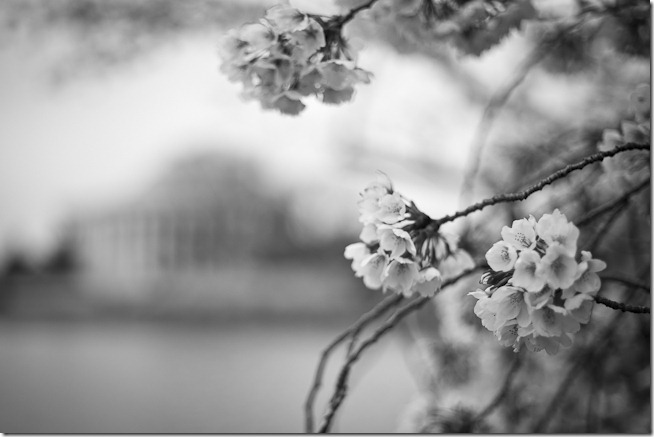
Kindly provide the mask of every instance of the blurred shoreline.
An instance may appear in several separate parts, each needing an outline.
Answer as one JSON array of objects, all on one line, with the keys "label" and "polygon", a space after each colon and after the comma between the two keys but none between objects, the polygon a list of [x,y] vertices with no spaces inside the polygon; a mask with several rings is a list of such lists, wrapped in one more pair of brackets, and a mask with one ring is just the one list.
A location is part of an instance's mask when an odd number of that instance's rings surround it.
[{"label": "blurred shoreline", "polygon": [[267,264],[241,270],[230,268],[217,269],[205,278],[193,273],[190,278],[177,275],[174,279],[163,277],[158,282],[140,283],[132,281],[125,286],[116,281],[92,282],[80,275],[60,275],[42,274],[7,277],[0,279],[0,320],[25,321],[140,321],[191,324],[256,323],[309,323],[330,324],[335,321],[342,323],[352,322],[383,297],[375,291],[365,289],[353,275],[346,271],[346,262],[311,265],[306,263],[289,262],[275,265]]}]

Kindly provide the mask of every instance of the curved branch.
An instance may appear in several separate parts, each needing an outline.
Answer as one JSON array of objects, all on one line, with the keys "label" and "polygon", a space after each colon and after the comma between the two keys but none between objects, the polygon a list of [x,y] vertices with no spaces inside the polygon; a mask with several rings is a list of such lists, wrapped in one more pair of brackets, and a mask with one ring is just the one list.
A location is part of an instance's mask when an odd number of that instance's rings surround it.
[{"label": "curved branch", "polygon": [[650,144],[642,144],[629,143],[619,146],[609,151],[601,152],[591,155],[579,162],[567,166],[528,188],[520,192],[497,195],[474,204],[467,208],[450,215],[437,220],[432,221],[437,228],[443,224],[468,215],[474,212],[484,209],[485,207],[507,202],[520,201],[525,199],[535,192],[542,190],[546,186],[551,184],[555,181],[564,177],[576,170],[579,170],[594,163],[599,162],[608,157],[611,157],[620,153],[635,150],[650,150]]},{"label": "curved branch", "polygon": [[313,433],[313,407],[317,393],[322,383],[322,378],[327,360],[334,349],[351,335],[352,341],[350,347],[352,349],[356,336],[364,326],[382,315],[390,308],[398,304],[404,298],[400,295],[387,296],[388,297],[377,304],[369,311],[361,316],[358,320],[336,338],[322,351],[311,388],[305,402],[305,429],[307,433]]},{"label": "curved branch", "polygon": [[360,12],[367,9],[371,8],[375,4],[377,0],[369,0],[369,1],[359,6],[354,8],[344,15],[336,17],[334,22],[337,27],[342,26],[350,21]]},{"label": "curved branch", "polygon": [[503,106],[507,103],[513,92],[524,80],[533,67],[544,58],[541,56],[541,47],[539,46],[531,52],[520,67],[517,73],[506,86],[499,90],[492,96],[483,113],[482,118],[477,127],[472,143],[469,148],[469,162],[468,169],[465,173],[460,195],[460,201],[464,202],[470,194],[474,193],[476,178],[479,171],[483,153],[487,138],[494,122]]},{"label": "curved branch", "polygon": [[627,205],[625,201],[622,208],[615,208],[610,215],[602,225],[595,233],[593,237],[590,241],[586,242],[585,245],[590,252],[594,252],[603,238],[606,236],[609,230],[613,225],[621,214],[627,211],[626,207]]},{"label": "curved branch", "polygon": [[469,158],[468,169],[465,174],[459,200],[465,201],[468,196],[474,192],[475,184],[482,160],[482,156],[488,135],[492,126],[500,111],[504,107],[515,90],[526,78],[530,71],[552,51],[560,43],[562,36],[584,22],[584,18],[563,28],[553,36],[544,37],[520,64],[514,76],[501,88],[494,93],[484,110],[481,120],[478,125],[468,153]]},{"label": "curved branch", "polygon": [[[333,396],[331,398],[328,411],[324,415],[323,422],[318,432],[323,433],[329,432],[334,416],[347,394],[347,384],[350,370],[352,366],[366,349],[372,345],[401,321],[405,317],[425,305],[433,297],[420,297],[400,308],[366,340],[361,343],[359,347],[350,354],[343,365],[339,374]],[[445,288],[455,283],[479,269],[481,265],[476,265],[471,268],[464,271],[458,275],[444,282],[441,287],[441,291]]]},{"label": "curved branch", "polygon": [[649,177],[638,186],[629,191],[619,198],[595,209],[588,214],[578,223],[580,226],[587,223],[604,213],[609,212],[611,213],[601,226],[598,227],[589,238],[587,238],[583,245],[589,252],[594,252],[597,247],[621,214],[626,212],[632,195],[649,185]]},{"label": "curved branch", "polygon": [[599,296],[595,296],[594,298],[597,303],[604,305],[615,310],[619,310],[623,312],[628,312],[640,314],[650,314],[650,308],[643,306],[635,306],[613,301]]},{"label": "curved branch", "polygon": [[630,198],[642,190],[650,186],[651,177],[648,177],[638,185],[626,192],[620,197],[603,205],[597,207],[586,214],[581,218],[574,223],[579,227],[583,226],[610,210],[628,202]]}]

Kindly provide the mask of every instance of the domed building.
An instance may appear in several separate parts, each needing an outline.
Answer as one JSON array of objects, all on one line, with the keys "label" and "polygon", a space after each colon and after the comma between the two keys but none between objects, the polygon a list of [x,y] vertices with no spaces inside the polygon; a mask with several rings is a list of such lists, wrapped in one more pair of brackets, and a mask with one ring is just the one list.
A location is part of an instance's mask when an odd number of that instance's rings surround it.
[{"label": "domed building", "polygon": [[82,215],[71,221],[69,228],[82,276],[100,281],[136,283],[173,276],[186,275],[209,275],[221,268],[247,264],[277,245],[284,245],[287,240],[286,208],[283,200],[265,192],[265,186],[254,163],[234,156],[214,153],[208,153],[184,158],[171,165],[153,185],[132,200],[112,208]]}]

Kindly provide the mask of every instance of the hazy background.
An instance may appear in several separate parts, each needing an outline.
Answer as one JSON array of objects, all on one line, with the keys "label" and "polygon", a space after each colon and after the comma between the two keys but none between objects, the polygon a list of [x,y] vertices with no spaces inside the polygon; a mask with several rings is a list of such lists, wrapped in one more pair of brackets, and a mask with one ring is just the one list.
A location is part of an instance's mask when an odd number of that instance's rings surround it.
[{"label": "hazy background", "polygon": [[[452,99],[451,90],[442,97],[436,82],[426,87],[429,74],[444,74],[426,60],[412,56],[400,63],[394,50],[376,43],[361,58],[376,75],[375,84],[361,88],[352,106],[326,107],[315,102],[298,118],[263,112],[256,102],[242,102],[238,87],[218,72],[217,40],[228,28],[259,17],[271,2],[4,1],[1,6],[0,71],[0,253],[5,273],[1,286],[0,428],[5,432],[298,432],[303,430],[302,406],[322,347],[379,298],[352,275],[342,251],[359,233],[355,201],[359,190],[382,168],[416,195],[443,183],[438,200],[423,199],[436,213],[454,205],[456,180],[452,168],[462,164],[464,149],[442,155],[433,148],[434,164],[444,175],[430,180],[397,162],[391,150],[401,147],[407,161],[433,146],[430,136],[443,146],[461,134],[445,119],[425,128],[423,120],[400,119],[393,114],[399,106],[424,118],[436,111],[414,95],[428,92],[440,99]],[[337,430],[386,433],[395,429],[399,412],[416,390],[397,345],[390,340],[371,354]],[[388,156],[373,158],[373,147],[386,147]]]},{"label": "hazy background", "polygon": [[[382,170],[391,176],[398,189],[434,217],[456,210],[468,148],[486,103],[533,45],[531,38],[511,34],[505,44],[475,59],[403,45],[393,32],[364,29],[351,37],[362,48],[358,64],[374,73],[372,84],[358,87],[353,103],[331,108],[312,101],[298,118],[260,110],[259,103],[240,100],[240,85],[229,82],[218,70],[217,40],[228,29],[259,18],[274,1],[172,1],[10,0],[0,3],[0,261],[0,429],[5,432],[38,433],[191,432],[302,432],[302,408],[321,349],[381,297],[353,277],[342,248],[358,238],[357,193]],[[592,106],[600,81],[536,72],[492,133],[492,140],[513,143],[581,125],[580,111],[597,125],[616,118],[616,110]],[[394,432],[403,410],[419,390],[403,355],[406,342],[392,334],[366,355],[355,372],[351,392],[335,428],[339,432]],[[633,65],[620,94],[643,77],[648,63]],[[517,123],[528,116],[550,123]]]}]

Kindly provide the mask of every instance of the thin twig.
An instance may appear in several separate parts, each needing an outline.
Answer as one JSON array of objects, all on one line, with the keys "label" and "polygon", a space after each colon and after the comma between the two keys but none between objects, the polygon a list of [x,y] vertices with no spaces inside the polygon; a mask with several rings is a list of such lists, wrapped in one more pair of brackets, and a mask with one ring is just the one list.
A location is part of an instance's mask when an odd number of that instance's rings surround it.
[{"label": "thin twig", "polygon": [[520,201],[525,199],[535,192],[542,190],[546,186],[551,184],[555,181],[564,177],[576,170],[582,169],[587,166],[594,163],[599,162],[608,157],[611,157],[623,152],[635,150],[650,150],[650,144],[641,144],[629,143],[615,147],[611,151],[599,152],[589,156],[577,163],[571,164],[552,174],[548,177],[520,192],[497,195],[474,204],[467,208],[432,222],[438,227],[445,223],[450,222],[458,218],[466,216],[474,212],[484,209],[485,207],[507,202]]},{"label": "thin twig", "polygon": [[474,191],[477,174],[479,170],[482,159],[483,150],[490,130],[501,109],[505,105],[515,89],[521,84],[535,65],[543,59],[540,55],[542,47],[538,46],[528,56],[518,70],[516,75],[502,88],[497,91],[491,98],[485,109],[481,120],[478,125],[471,145],[468,152],[469,160],[468,170],[465,174],[459,198],[461,203],[467,202],[468,198]]},{"label": "thin twig", "polygon": [[359,358],[362,352],[376,342],[382,336],[391,329],[401,320],[407,315],[417,310],[431,299],[427,297],[422,297],[414,300],[398,310],[366,340],[354,351],[349,355],[341,369],[334,392],[329,404],[329,408],[324,417],[323,422],[318,432],[323,433],[329,432],[333,418],[346,395],[349,372],[352,366]]},{"label": "thin twig", "polygon": [[336,18],[335,23],[337,23],[337,26],[341,26],[347,23],[353,19],[358,13],[364,10],[371,8],[375,4],[377,0],[371,0],[366,3],[354,8],[344,15]]},{"label": "thin twig", "polygon": [[[432,299],[430,297],[422,297],[415,299],[399,309],[367,339],[360,344],[358,348],[349,355],[343,365],[339,374],[334,392],[330,401],[328,410],[325,414],[321,425],[318,432],[323,433],[329,432],[334,417],[339,407],[345,398],[347,391],[347,383],[351,367],[359,358],[364,351],[395,326],[405,317],[409,314],[419,309]],[[441,291],[445,288],[454,284],[464,277],[472,273],[481,267],[477,265],[464,271],[455,277],[444,282],[441,287]]]},{"label": "thin twig", "polygon": [[638,185],[626,192],[620,197],[603,205],[597,207],[586,214],[581,218],[575,221],[575,224],[579,227],[591,222],[606,212],[611,210],[628,201],[631,197],[650,185],[650,178],[649,176]]},{"label": "thin twig", "polygon": [[482,420],[496,409],[509,392],[510,386],[514,379],[514,376],[522,364],[522,358],[517,354],[512,365],[507,374],[499,392],[497,394],[488,404],[473,420],[474,424]]},{"label": "thin twig", "polygon": [[649,177],[638,186],[627,192],[617,199],[599,207],[592,211],[577,222],[581,226],[598,217],[602,214],[608,212],[612,212],[603,224],[584,242],[583,247],[587,247],[590,252],[594,252],[597,246],[608,233],[609,229],[614,225],[617,219],[626,209],[632,196],[649,184]]},{"label": "thin twig", "polygon": [[331,342],[322,352],[314,377],[313,383],[306,400],[305,405],[305,429],[307,433],[313,433],[313,407],[317,393],[321,385],[325,366],[328,358],[333,350],[350,336],[354,338],[363,327],[378,317],[384,314],[387,310],[401,301],[403,297],[399,295],[388,296],[388,297],[377,304],[369,311],[361,316],[358,320]]},{"label": "thin twig", "polygon": [[644,291],[648,293],[651,293],[650,287],[648,285],[637,282],[631,279],[619,276],[613,275],[604,275],[599,277],[603,281],[607,281],[618,282],[628,286],[636,288]]},{"label": "thin twig", "polygon": [[623,207],[621,208],[616,208],[597,231],[595,233],[592,239],[585,244],[589,252],[594,252],[597,247],[601,241],[607,234],[609,230],[621,214],[627,211],[627,209]]},{"label": "thin twig", "polygon": [[474,192],[475,185],[488,135],[500,111],[520,84],[524,81],[530,71],[558,45],[563,35],[581,24],[583,19],[562,29],[553,37],[543,38],[521,63],[513,77],[501,88],[495,92],[488,103],[478,125],[468,153],[468,169],[465,174],[460,196],[460,203],[468,202],[468,196]]},{"label": "thin twig", "polygon": [[650,314],[650,307],[629,305],[619,302],[613,301],[609,299],[598,296],[593,297],[597,303],[604,305],[615,310],[619,310],[623,312],[628,312],[640,314]]},{"label": "thin twig", "polygon": [[401,295],[394,294],[389,296],[378,305],[365,314],[363,316],[360,320],[364,320],[364,323],[357,323],[352,327],[350,336],[351,338],[350,343],[348,346],[347,355],[349,356],[353,351],[359,334],[368,323],[380,317],[389,309],[400,303],[405,298]]}]

